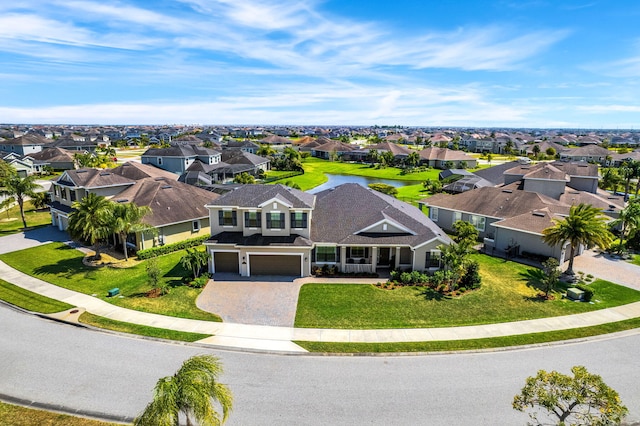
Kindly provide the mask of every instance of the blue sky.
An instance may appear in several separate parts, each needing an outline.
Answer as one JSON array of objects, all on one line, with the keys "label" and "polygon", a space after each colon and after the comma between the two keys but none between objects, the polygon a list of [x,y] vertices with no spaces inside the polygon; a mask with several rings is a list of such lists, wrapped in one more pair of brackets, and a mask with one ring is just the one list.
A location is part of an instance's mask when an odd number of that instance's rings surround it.
[{"label": "blue sky", "polygon": [[640,128],[640,3],[636,0],[414,0],[297,1],[271,0],[119,0],[19,0],[0,3],[0,123],[135,124],[235,124],[372,125],[619,128]]}]

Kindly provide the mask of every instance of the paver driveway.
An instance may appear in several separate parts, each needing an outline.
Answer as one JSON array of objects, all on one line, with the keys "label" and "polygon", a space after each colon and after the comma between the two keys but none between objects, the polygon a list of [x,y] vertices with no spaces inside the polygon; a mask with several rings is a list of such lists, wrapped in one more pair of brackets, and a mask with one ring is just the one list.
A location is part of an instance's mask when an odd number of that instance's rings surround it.
[{"label": "paver driveway", "polygon": [[294,323],[299,291],[305,280],[295,280],[291,277],[262,276],[258,278],[247,278],[229,274],[216,274],[197,299],[196,304],[200,309],[218,314],[226,322],[247,324],[292,327]]}]

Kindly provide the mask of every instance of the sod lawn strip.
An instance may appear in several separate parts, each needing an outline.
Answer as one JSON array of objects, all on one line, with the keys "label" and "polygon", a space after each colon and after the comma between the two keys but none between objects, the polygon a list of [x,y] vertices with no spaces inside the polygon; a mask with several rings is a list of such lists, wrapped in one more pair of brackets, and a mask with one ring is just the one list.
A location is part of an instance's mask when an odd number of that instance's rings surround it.
[{"label": "sod lawn strip", "polygon": [[[129,268],[101,267],[91,267],[83,264],[84,253],[70,247],[63,243],[49,243],[32,248],[0,255],[0,259],[17,270],[55,285],[82,293],[92,295],[115,305],[126,308],[170,316],[210,321],[221,321],[219,316],[198,309],[195,304],[195,300],[202,290],[182,285],[184,277],[191,275],[180,264],[180,259],[186,251],[173,253],[158,257],[158,264],[163,272],[162,280],[168,282],[171,287],[169,294],[154,298],[147,297],[146,293],[152,289],[148,282],[145,266],[146,261]],[[108,290],[116,287],[120,289],[120,296],[107,297]]]},{"label": "sod lawn strip", "polygon": [[8,303],[26,310],[33,312],[48,314],[65,311],[74,307],[73,306],[29,291],[0,279],[0,299]]},{"label": "sod lawn strip", "polygon": [[0,425],[23,426],[33,426],[37,425],[58,426],[122,426],[118,423],[109,423],[96,420],[79,417],[42,410],[4,403],[0,402]]},{"label": "sod lawn strip", "polygon": [[538,333],[491,338],[448,341],[418,342],[376,343],[341,343],[297,341],[293,342],[310,352],[319,353],[372,353],[423,352],[439,352],[488,349],[537,344],[584,338],[635,329],[640,327],[640,317],[628,320],[589,327]]},{"label": "sod lawn strip", "polygon": [[595,291],[592,303],[579,303],[562,298],[562,290],[552,293],[556,300],[542,301],[537,296],[541,290],[537,287],[539,272],[536,268],[475,253],[472,258],[479,261],[482,280],[482,288],[453,298],[443,297],[425,287],[409,286],[389,290],[370,285],[346,284],[307,284],[301,287],[295,323],[295,327],[309,328],[366,329],[449,327],[509,322],[582,313],[632,303],[640,300],[640,292],[599,279],[589,286]]},{"label": "sod lawn strip", "polygon": [[156,338],[188,342],[194,342],[211,336],[212,335],[196,333],[170,330],[147,326],[118,321],[85,312],[78,318],[81,323],[108,330]]},{"label": "sod lawn strip", "polygon": [[[23,231],[23,225],[18,206],[14,206],[6,211],[0,213],[0,236],[3,236],[17,233]],[[25,218],[29,229],[49,225],[51,224],[51,216],[49,210],[36,210],[33,206],[30,201],[26,201],[24,205]]]}]

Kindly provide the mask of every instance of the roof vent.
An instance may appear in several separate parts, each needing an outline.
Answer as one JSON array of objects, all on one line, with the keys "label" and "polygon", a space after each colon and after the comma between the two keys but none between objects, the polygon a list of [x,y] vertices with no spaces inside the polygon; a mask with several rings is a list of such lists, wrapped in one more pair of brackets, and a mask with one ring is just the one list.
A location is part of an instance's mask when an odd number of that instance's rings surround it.
[{"label": "roof vent", "polygon": [[615,210],[616,206],[612,205],[609,205],[609,209],[611,210]]},{"label": "roof vent", "polygon": [[77,170],[76,173],[79,174],[83,173],[87,173],[87,170]]},{"label": "roof vent", "polygon": [[107,172],[102,172],[101,171],[100,176],[108,176],[112,174],[108,172]]},{"label": "roof vent", "polygon": [[540,217],[544,217],[546,216],[544,212],[537,211],[533,211],[532,214],[535,216]]},{"label": "roof vent", "polygon": [[512,193],[513,191],[509,189],[503,189],[502,192],[505,193]]},{"label": "roof vent", "polygon": [[165,189],[169,189],[173,187],[170,185],[165,185],[160,188]]}]

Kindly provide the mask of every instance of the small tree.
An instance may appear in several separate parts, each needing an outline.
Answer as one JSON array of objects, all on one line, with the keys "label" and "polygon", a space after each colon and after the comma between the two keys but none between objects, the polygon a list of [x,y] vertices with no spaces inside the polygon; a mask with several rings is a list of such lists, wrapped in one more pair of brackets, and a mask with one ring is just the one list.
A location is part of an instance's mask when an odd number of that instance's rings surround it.
[{"label": "small tree", "polygon": [[461,220],[457,220],[453,225],[453,229],[455,233],[453,238],[463,252],[468,253],[470,252],[472,247],[476,244],[479,234],[479,232],[473,224]]},{"label": "small tree", "polygon": [[47,205],[47,193],[45,192],[36,192],[29,198],[31,198],[31,202],[34,208],[38,210],[45,209]]},{"label": "small tree", "polygon": [[[530,418],[539,425],[548,418],[557,419],[557,425],[610,425],[619,424],[627,413],[627,409],[621,402],[617,392],[605,384],[600,376],[589,373],[584,366],[575,366],[571,369],[573,377],[559,373],[555,371],[549,372],[540,369],[536,376],[527,378],[526,383],[520,394],[515,396],[513,403],[513,409],[523,412],[528,409],[538,410],[529,413]],[[540,409],[544,412],[545,418],[541,422],[538,418]]]},{"label": "small tree", "polygon": [[557,259],[551,257],[542,263],[544,275],[541,280],[545,294],[545,298],[549,298],[549,292],[553,291],[558,283],[561,272],[559,268],[559,263]]},{"label": "small tree", "polygon": [[193,274],[194,279],[198,277],[200,272],[201,268],[206,265],[209,258],[209,254],[205,251],[201,251],[195,248],[190,249],[188,247],[185,252],[187,252],[180,260],[181,265],[186,269],[191,270]]},{"label": "small tree", "polygon": [[24,203],[28,197],[31,197],[35,195],[35,189],[42,187],[35,182],[35,176],[20,177],[14,170],[0,182],[0,193],[1,193],[10,197],[14,197],[18,204],[23,225],[24,228],[27,228],[26,218],[24,212]]},{"label": "small tree", "polygon": [[169,287],[167,283],[161,282],[162,270],[158,264],[158,260],[154,257],[147,260],[146,263],[145,268],[147,275],[147,281],[152,288],[156,288],[160,289],[160,293],[164,295],[169,292]]},{"label": "small tree", "polygon": [[[133,425],[138,426],[170,426],[179,425],[181,415],[185,416],[187,425],[194,425],[192,419],[201,425],[219,426],[226,422],[233,405],[233,397],[231,391],[226,385],[219,383],[218,379],[223,370],[218,358],[211,355],[199,355],[188,359],[174,375],[162,378],[158,381],[154,389],[154,398],[147,406],[142,414],[134,420]],[[217,412],[221,409],[222,413]]]},{"label": "small tree", "polygon": [[242,172],[241,174],[235,176],[233,181],[235,182],[233,183],[248,184],[255,184],[255,177],[246,172]]}]

